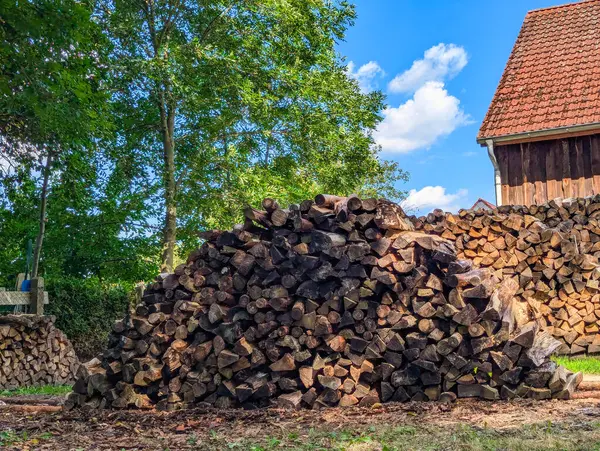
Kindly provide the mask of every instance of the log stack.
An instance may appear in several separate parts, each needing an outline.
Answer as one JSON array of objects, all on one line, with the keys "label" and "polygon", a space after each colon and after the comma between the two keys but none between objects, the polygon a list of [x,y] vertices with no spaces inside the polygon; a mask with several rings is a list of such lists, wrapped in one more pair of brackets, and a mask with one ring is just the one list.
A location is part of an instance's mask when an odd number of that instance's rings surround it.
[{"label": "log stack", "polygon": [[54,317],[50,316],[22,315],[6,315],[0,317],[0,389],[13,389],[21,387],[26,387],[48,385],[66,385],[74,382],[79,363],[71,344],[65,335],[54,326]]},{"label": "log stack", "polygon": [[204,232],[205,243],[171,274],[162,274],[149,286],[133,315],[115,324],[106,352],[80,369],[79,377],[67,401],[67,407],[154,408],[169,410],[198,405],[260,407],[275,403],[286,407],[369,406],[380,402],[418,400],[452,401],[458,397],[569,399],[581,379],[581,374],[572,374],[548,359],[559,343],[540,327],[533,305],[513,298],[519,282],[506,278],[501,285],[490,270],[473,268],[471,262],[457,260],[453,243],[443,238],[416,231],[397,204],[382,200],[322,195],[284,210],[272,199],[265,199],[262,210],[246,208],[246,223],[228,231]]},{"label": "log stack", "polygon": [[498,279],[515,278],[520,284],[516,295],[522,300],[537,302],[545,326],[562,344],[558,351],[562,354],[600,353],[600,269],[599,265],[600,249],[600,196],[586,198],[554,200],[540,206],[502,206],[495,211],[479,210],[462,210],[457,215],[436,210],[414,222],[419,230],[441,236],[455,243],[459,258],[472,261],[474,266],[491,270]]}]

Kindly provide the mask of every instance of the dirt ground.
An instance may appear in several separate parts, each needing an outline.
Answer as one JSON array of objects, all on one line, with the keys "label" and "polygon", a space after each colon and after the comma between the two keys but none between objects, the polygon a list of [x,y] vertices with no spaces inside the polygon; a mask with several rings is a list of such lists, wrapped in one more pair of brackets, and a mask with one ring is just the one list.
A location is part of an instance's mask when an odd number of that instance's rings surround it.
[{"label": "dirt ground", "polygon": [[372,408],[339,408],[315,411],[290,411],[271,409],[253,411],[201,409],[170,413],[142,411],[49,412],[21,411],[22,407],[0,406],[0,449],[112,450],[131,450],[246,449],[256,451],[275,449],[332,449],[365,450],[422,449],[600,449],[600,403],[592,398],[567,401],[535,401],[493,402],[462,400],[451,406],[433,403],[388,404]]}]

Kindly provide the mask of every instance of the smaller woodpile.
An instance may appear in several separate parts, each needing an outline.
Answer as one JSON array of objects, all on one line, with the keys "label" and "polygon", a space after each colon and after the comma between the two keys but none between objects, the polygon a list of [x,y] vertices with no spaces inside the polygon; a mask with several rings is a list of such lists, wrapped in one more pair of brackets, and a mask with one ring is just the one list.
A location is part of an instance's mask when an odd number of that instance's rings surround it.
[{"label": "smaller woodpile", "polygon": [[581,380],[581,373],[573,374],[548,359],[559,343],[540,327],[532,304],[515,300],[518,282],[507,278],[501,285],[489,270],[472,268],[471,262],[457,260],[453,243],[437,236],[415,231],[399,206],[388,201],[322,195],[284,210],[269,198],[263,202],[264,211],[245,209],[246,223],[230,231],[205,233],[206,242],[171,274],[162,274],[148,287],[134,315],[116,323],[105,353],[80,369],[80,376],[66,402],[67,407],[156,408],[169,410],[198,405],[260,407],[275,403],[285,407],[369,406],[379,402],[440,400],[453,401],[456,397],[568,399]]},{"label": "smaller woodpile", "polygon": [[471,260],[475,267],[489,268],[498,279],[513,278],[519,282],[518,297],[523,300],[538,301],[540,312],[548,329],[563,345],[557,351],[562,354],[600,353],[600,196],[571,199],[556,199],[542,205],[524,206],[502,206],[493,211],[475,210],[462,210],[457,214],[445,213],[438,209],[416,221],[416,227],[424,232],[436,234],[455,243],[459,258]]},{"label": "smaller woodpile", "polygon": [[0,317],[0,389],[14,389],[20,387],[73,384],[79,366],[79,362],[71,344],[63,332],[54,326],[55,317],[49,316],[25,315],[6,315]]}]

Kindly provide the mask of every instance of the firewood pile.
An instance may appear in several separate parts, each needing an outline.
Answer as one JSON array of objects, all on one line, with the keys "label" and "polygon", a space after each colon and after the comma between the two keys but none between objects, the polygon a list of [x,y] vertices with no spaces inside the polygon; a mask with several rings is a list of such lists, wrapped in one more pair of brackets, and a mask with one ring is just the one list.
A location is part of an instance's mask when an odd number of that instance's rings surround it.
[{"label": "firewood pile", "polygon": [[437,210],[416,221],[417,228],[425,232],[436,234],[454,242],[457,249],[458,258],[471,260],[474,266],[491,270],[497,278],[515,278],[520,284],[516,295],[522,300],[537,301],[539,310],[547,328],[562,344],[558,350],[560,354],[600,353],[600,268],[598,262],[600,255],[600,196],[588,198],[555,200],[543,205],[527,207],[521,206],[503,206],[494,211],[476,211],[464,210],[455,215]]},{"label": "firewood pile", "polygon": [[263,210],[245,209],[246,222],[230,231],[204,232],[205,243],[171,274],[161,274],[149,285],[134,314],[115,324],[106,352],[80,369],[79,377],[66,402],[66,407],[103,408],[155,408],[169,410],[199,405],[254,408],[274,404],[286,407],[369,406],[380,402],[418,400],[454,401],[457,397],[568,399],[581,380],[581,373],[573,374],[548,359],[560,343],[540,328],[533,305],[514,299],[518,281],[506,278],[501,285],[490,270],[473,268],[470,261],[457,260],[453,243],[434,234],[418,233],[398,205],[384,200],[349,198],[322,195],[284,210],[272,199],[263,200]]},{"label": "firewood pile", "polygon": [[66,336],[54,326],[54,317],[48,316],[24,315],[6,315],[0,317],[0,389],[13,389],[21,387],[39,386],[51,384],[56,385],[70,384],[74,382],[79,363],[73,348]]}]

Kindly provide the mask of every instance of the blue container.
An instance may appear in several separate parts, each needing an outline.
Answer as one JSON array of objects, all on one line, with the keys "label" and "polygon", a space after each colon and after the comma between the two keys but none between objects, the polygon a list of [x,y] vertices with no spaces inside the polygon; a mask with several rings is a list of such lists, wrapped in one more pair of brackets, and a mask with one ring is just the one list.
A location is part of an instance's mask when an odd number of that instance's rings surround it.
[{"label": "blue container", "polygon": [[24,280],[22,283],[21,287],[21,291],[24,292],[29,292],[31,288],[31,280]]}]

